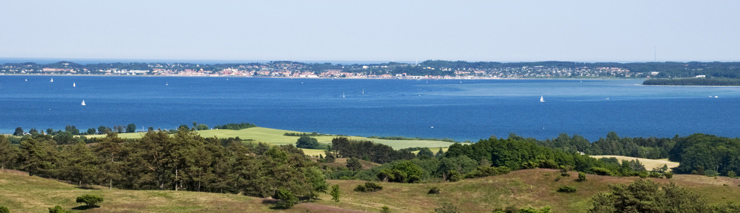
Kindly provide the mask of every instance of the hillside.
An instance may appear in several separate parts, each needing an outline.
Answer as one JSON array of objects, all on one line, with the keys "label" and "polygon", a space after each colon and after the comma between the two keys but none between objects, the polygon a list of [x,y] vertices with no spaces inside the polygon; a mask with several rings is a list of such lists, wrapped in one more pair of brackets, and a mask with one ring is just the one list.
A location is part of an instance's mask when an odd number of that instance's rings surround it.
[{"label": "hillside", "polygon": [[[99,207],[85,212],[341,212],[378,211],[383,206],[388,206],[392,212],[431,212],[445,202],[455,205],[463,212],[489,212],[493,209],[514,205],[518,207],[542,207],[548,205],[552,207],[554,212],[584,212],[590,205],[590,198],[597,193],[607,191],[608,185],[617,183],[626,184],[633,182],[638,177],[613,177],[589,175],[587,182],[574,182],[577,176],[576,172],[571,172],[571,177],[555,182],[558,171],[547,169],[517,170],[505,175],[463,180],[459,182],[430,183],[416,184],[380,183],[384,188],[381,192],[363,193],[351,191],[355,186],[365,182],[353,180],[330,180],[330,184],[339,184],[342,192],[339,203],[333,202],[329,194],[321,194],[320,199],[313,203],[302,203],[289,210],[269,210],[270,200],[239,195],[180,191],[122,190],[99,187],[95,189],[81,189],[69,184],[33,176],[29,177],[26,173],[10,170],[0,170],[0,205],[6,206],[13,212],[45,212],[46,208],[58,205],[68,209],[80,206],[74,202],[75,197],[84,194],[100,195],[106,199]],[[676,175],[670,181],[693,190],[705,197],[712,204],[719,204],[729,202],[740,202],[739,180],[722,177],[715,178],[693,175]],[[572,194],[563,194],[555,191],[561,185],[575,186],[579,191]],[[441,195],[427,195],[427,191],[434,186],[441,188]],[[662,183],[669,183],[664,179],[650,179]]]}]

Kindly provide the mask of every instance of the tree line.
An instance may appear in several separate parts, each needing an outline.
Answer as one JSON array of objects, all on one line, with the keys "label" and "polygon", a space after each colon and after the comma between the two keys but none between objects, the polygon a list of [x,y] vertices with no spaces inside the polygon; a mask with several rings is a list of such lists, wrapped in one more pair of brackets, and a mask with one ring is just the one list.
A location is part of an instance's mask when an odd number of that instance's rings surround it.
[{"label": "tree line", "polygon": [[242,193],[246,195],[265,197],[274,195],[279,189],[290,193],[301,199],[315,198],[318,192],[324,192],[328,186],[320,169],[299,149],[291,145],[271,147],[263,143],[247,145],[236,139],[201,138],[196,132],[186,128],[180,128],[175,135],[170,135],[163,131],[149,131],[140,139],[121,139],[114,133],[109,134],[99,142],[91,144],[77,143],[69,145],[58,145],[54,139],[47,135],[23,136],[20,145],[11,145],[7,137],[0,135],[0,165],[4,168],[19,169],[32,175],[69,181],[82,185],[91,184],[102,185],[124,189],[161,190],[182,190],[227,193]]}]

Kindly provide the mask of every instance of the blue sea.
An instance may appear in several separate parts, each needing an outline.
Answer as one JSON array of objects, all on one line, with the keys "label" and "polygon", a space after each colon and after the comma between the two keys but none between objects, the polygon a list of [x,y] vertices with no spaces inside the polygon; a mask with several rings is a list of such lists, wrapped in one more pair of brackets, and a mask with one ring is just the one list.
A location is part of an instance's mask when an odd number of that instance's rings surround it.
[{"label": "blue sea", "polygon": [[740,137],[740,87],[691,87],[641,86],[641,80],[394,80],[342,79],[288,79],[201,77],[114,77],[92,76],[0,76],[0,133],[12,133],[15,127],[44,129],[49,128],[62,129],[67,125],[74,125],[83,131],[103,125],[108,126],[136,124],[140,131],[148,127],[172,129],[182,124],[203,123],[211,126],[229,123],[249,122],[264,127],[320,133],[366,136],[397,136],[435,138],[450,138],[460,141],[475,141],[492,136],[507,137],[510,133],[540,139],[553,138],[562,133],[581,135],[593,141],[612,131],[623,137],[664,137],[683,136],[695,133],[705,133],[728,137]]}]

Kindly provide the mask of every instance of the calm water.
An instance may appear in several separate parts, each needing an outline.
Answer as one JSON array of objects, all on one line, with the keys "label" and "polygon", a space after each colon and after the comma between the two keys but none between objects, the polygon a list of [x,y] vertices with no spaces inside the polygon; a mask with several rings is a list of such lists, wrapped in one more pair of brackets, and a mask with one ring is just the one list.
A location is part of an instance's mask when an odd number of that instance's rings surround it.
[{"label": "calm water", "polygon": [[[494,135],[505,138],[509,133],[541,139],[556,137],[559,133],[580,134],[592,141],[604,136],[611,130],[628,137],[647,136],[671,137],[677,134],[682,136],[698,132],[730,137],[740,137],[740,87],[657,87],[639,86],[641,80],[428,80],[266,79],[244,78],[126,77],[55,76],[54,83],[50,83],[50,76],[0,76],[0,133],[11,133],[16,127],[44,129],[48,128],[61,129],[66,125],[74,125],[82,129],[135,123],[140,130],[149,127],[168,129],[196,121],[210,126],[227,123],[250,122],[264,127],[336,134],[423,137],[476,141]],[[547,102],[539,103],[540,96]],[[87,106],[80,106],[83,99]]]}]

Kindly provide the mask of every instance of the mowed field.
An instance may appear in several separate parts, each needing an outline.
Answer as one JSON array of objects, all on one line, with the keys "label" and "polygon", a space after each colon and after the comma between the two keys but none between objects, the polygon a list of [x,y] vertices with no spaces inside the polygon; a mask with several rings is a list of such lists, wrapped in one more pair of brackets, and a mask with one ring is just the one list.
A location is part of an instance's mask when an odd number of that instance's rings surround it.
[{"label": "mowed field", "polygon": [[[254,127],[240,130],[202,130],[197,132],[203,137],[231,138],[238,137],[243,140],[252,139],[255,143],[260,142],[267,143],[271,145],[276,145],[295,144],[299,137],[295,136],[285,136],[284,133],[303,133],[295,131],[258,127]],[[452,143],[443,141],[427,140],[390,140],[353,136],[345,136],[351,139],[363,140],[367,140],[393,147],[395,149],[400,149],[412,147],[417,147],[444,148],[449,147]],[[121,133],[118,137],[137,139],[143,137],[144,133]],[[337,136],[311,136],[317,139],[319,143],[331,144],[331,140]],[[309,155],[314,155],[323,154],[323,150],[316,150],[304,149],[304,152]],[[105,135],[89,135],[85,137],[105,137]],[[436,152],[439,149],[431,149]]]},{"label": "mowed field", "polygon": [[613,157],[618,159],[619,161],[626,160],[630,161],[635,159],[640,161],[645,167],[648,171],[650,171],[654,168],[662,168],[666,164],[669,169],[670,172],[672,168],[678,167],[680,164],[677,162],[670,161],[667,159],[654,159],[640,158],[624,156],[610,155],[590,155],[591,157],[596,158],[611,158]]},{"label": "mowed field", "polygon": [[[331,201],[331,195],[321,194],[318,201],[307,203],[302,203],[289,210],[271,210],[269,199],[230,194],[173,191],[169,190],[109,190],[103,186],[92,189],[81,189],[73,185],[52,180],[29,176],[25,173],[12,170],[0,170],[0,205],[8,207],[11,212],[46,212],[46,208],[59,205],[66,209],[71,209],[81,205],[74,202],[76,197],[85,194],[99,195],[105,198],[100,207],[84,211],[87,212],[377,212],[384,206],[388,206],[392,212],[432,212],[443,203],[450,203],[458,207],[461,212],[489,212],[495,208],[503,208],[511,205],[519,207],[538,207],[551,206],[554,212],[585,212],[591,205],[591,197],[600,192],[607,192],[610,184],[628,184],[640,177],[615,177],[588,175],[586,182],[576,182],[577,173],[557,181],[553,180],[559,175],[559,171],[548,169],[532,169],[515,171],[505,175],[464,180],[455,182],[408,184],[394,183],[378,183],[384,187],[383,191],[367,193],[355,192],[352,189],[365,181],[347,180],[329,180],[329,184],[339,184],[341,193],[340,202]],[[714,178],[695,175],[676,175],[670,180],[649,178],[662,184],[672,182],[695,191],[706,198],[710,204],[721,204],[729,202],[740,203],[740,180],[723,177]],[[564,185],[576,187],[577,193],[567,194],[556,192],[557,188]],[[439,187],[442,192],[437,195],[430,195],[426,192],[432,187]]]}]

